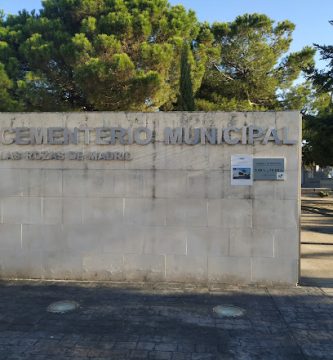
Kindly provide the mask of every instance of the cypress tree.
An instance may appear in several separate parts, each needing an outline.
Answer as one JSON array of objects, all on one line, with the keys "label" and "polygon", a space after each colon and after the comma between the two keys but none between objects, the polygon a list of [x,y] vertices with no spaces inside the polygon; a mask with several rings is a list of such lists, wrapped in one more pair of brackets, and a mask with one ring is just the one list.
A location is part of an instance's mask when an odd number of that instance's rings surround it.
[{"label": "cypress tree", "polygon": [[178,109],[182,111],[195,111],[195,104],[194,100],[193,87],[191,77],[191,67],[189,63],[189,56],[188,58],[189,50],[189,45],[184,41],[181,54],[181,60],[180,83],[178,103]]}]

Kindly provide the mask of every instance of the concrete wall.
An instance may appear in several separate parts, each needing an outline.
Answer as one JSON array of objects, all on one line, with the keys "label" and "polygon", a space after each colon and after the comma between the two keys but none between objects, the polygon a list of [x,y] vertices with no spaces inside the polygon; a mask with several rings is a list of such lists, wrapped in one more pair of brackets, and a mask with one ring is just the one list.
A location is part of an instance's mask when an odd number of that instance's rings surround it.
[{"label": "concrete wall", "polygon": [[[111,145],[107,148],[100,145],[0,145],[0,152],[36,150],[95,150],[130,151],[133,161],[64,161],[0,160],[0,277],[5,278],[32,278],[106,280],[227,282],[231,283],[270,282],[296,283],[298,279],[299,257],[299,218],[300,150],[301,124],[298,112],[271,113],[32,113],[0,114],[0,127],[39,127],[114,126],[129,127],[146,126],[156,131],[156,141],[148,145]],[[224,127],[229,125],[242,126],[251,124],[264,127],[289,128],[289,137],[299,140],[297,145],[277,145],[271,142],[266,145],[257,142],[253,145],[166,145],[162,140],[164,127]],[[234,154],[250,154],[260,157],[286,157],[287,181],[257,181],[251,186],[230,186],[230,157]]]}]

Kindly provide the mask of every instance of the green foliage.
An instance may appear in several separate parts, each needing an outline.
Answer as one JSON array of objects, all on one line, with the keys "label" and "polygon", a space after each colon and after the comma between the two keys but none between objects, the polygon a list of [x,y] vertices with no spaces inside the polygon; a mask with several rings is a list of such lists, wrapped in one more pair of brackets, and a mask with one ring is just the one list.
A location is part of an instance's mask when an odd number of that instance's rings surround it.
[{"label": "green foliage", "polygon": [[327,66],[327,70],[315,70],[314,74],[312,78],[314,80],[314,84],[318,86],[319,87],[321,91],[328,92],[332,92],[333,90],[333,45],[327,46],[322,46],[316,45],[316,48],[320,50],[320,52],[322,60],[328,60],[329,62]]},{"label": "green foliage", "polygon": [[0,111],[17,111],[18,109],[18,103],[12,97],[10,91],[13,85],[6,72],[5,69],[4,65],[0,63]]},{"label": "green foliage", "polygon": [[211,30],[214,35],[214,46],[219,50],[220,56],[216,62],[212,62],[206,72],[198,97],[200,99],[197,103],[201,109],[209,108],[212,102],[212,107],[224,110],[268,110],[280,108],[278,93],[281,89],[288,89],[303,69],[307,68],[313,64],[314,49],[306,48],[297,53],[293,53],[279,61],[288,50],[292,39],[293,24],[287,21],[282,22],[274,26],[274,22],[265,15],[258,14],[246,15],[237,17],[232,23],[214,23]]},{"label": "green foliage", "polygon": [[[319,94],[323,94],[324,96],[321,108],[321,113],[333,113],[333,45],[321,45],[315,44],[316,49],[320,51],[321,59],[327,61],[326,69],[320,70],[316,69],[313,67],[308,71],[309,79],[313,81],[313,83],[317,90]],[[331,26],[333,23],[331,20]]]},{"label": "green foliage", "polygon": [[333,114],[328,115],[320,117],[309,116],[305,116],[303,120],[303,136],[304,140],[303,151],[303,160],[304,164],[309,165],[317,164],[322,167],[331,166],[333,162]]},{"label": "green foliage", "polygon": [[2,85],[1,90],[1,107],[5,110],[45,111],[122,110],[145,111],[195,109],[207,111],[220,110],[228,111],[301,109],[305,112],[312,112],[314,102],[323,109],[327,104],[327,95],[315,96],[313,87],[308,83],[292,86],[301,72],[313,68],[313,49],[308,47],[286,56],[291,42],[294,25],[288,21],[277,23],[265,15],[257,14],[239,16],[231,23],[199,23],[193,11],[186,11],[182,5],[172,6],[165,0],[44,0],[41,13],[22,11],[18,15],[5,17],[0,14],[0,61],[3,65],[0,70]]},{"label": "green foliage", "polygon": [[302,83],[282,90],[279,94],[279,100],[280,110],[300,110],[303,115],[314,115],[318,114],[325,115],[327,107],[330,101],[330,97],[323,93],[319,93],[309,80]]},{"label": "green foliage", "polygon": [[[153,111],[163,107],[172,109],[176,103],[179,90],[181,48],[184,40],[193,41],[199,33],[200,26],[193,11],[187,11],[181,6],[171,7],[166,0],[45,0],[40,14],[22,12],[16,16],[9,16],[0,30],[0,34],[4,33],[0,43],[0,61],[3,61],[14,86],[16,97],[22,99],[26,110],[38,110],[51,111],[60,104],[62,109],[77,110],[132,110]],[[191,70],[196,79],[196,88],[200,86],[205,67],[205,50],[198,41],[195,49],[196,54],[191,57]]]},{"label": "green foliage", "polygon": [[303,154],[303,162],[307,165],[312,165],[316,164],[322,167],[333,165],[333,90],[333,45],[325,46],[315,45],[320,52],[322,60],[328,60],[327,68],[323,70],[317,70],[312,66],[307,72],[309,81],[312,81],[313,93],[313,98],[311,104],[313,110],[308,112],[313,116],[305,116],[303,122],[303,135],[304,139]]},{"label": "green foliage", "polygon": [[180,67],[181,65],[180,76],[180,83],[178,101],[178,110],[183,111],[194,111],[195,107],[193,89],[192,81],[191,76],[191,67],[189,61],[189,54],[190,50],[188,44],[184,42],[181,55],[181,62]]},{"label": "green foliage", "polygon": [[297,110],[301,110],[302,113],[307,112],[306,105],[310,104],[309,103],[309,99],[311,95],[311,83],[304,83],[299,85],[293,86],[289,88],[281,90],[280,101],[281,109]]},{"label": "green foliage", "polygon": [[327,197],[330,195],[330,192],[326,191],[321,191],[317,194],[320,195],[318,196],[322,198]]}]

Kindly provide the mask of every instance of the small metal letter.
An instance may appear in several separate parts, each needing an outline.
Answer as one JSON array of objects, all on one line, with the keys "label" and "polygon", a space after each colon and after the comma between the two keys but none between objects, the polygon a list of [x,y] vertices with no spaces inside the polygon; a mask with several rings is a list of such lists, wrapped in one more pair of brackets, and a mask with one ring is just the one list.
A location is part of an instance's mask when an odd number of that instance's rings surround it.
[{"label": "small metal letter", "polygon": [[[149,144],[152,140],[152,131],[149,129],[145,127],[139,127],[134,130],[134,140],[137,144],[141,145],[145,145]],[[141,133],[145,133],[145,139],[141,139]]]}]

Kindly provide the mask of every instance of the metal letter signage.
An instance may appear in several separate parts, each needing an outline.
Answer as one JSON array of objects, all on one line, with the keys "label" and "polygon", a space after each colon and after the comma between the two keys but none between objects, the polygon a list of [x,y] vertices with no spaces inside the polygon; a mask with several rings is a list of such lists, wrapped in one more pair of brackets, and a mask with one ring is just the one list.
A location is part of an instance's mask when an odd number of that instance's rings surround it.
[{"label": "metal letter signage", "polygon": [[[65,127],[31,128],[18,127],[16,128],[0,128],[0,144],[5,145],[10,145],[14,144],[19,145],[73,145],[94,143],[97,145],[117,145],[115,144],[128,145],[134,144],[143,145],[147,145],[155,141],[156,137],[153,131],[148,127],[129,128],[113,127],[98,127],[94,128],[82,127],[70,129]],[[169,128],[165,128],[163,133],[164,139],[159,141],[163,141],[167,145],[176,145],[180,144],[193,145],[201,144],[222,145],[222,144],[231,145],[241,144],[244,145],[254,145],[257,143],[263,145],[267,145],[269,141],[277,145],[294,145],[298,141],[288,138],[288,128],[283,128],[279,130],[272,128],[265,129],[250,125],[238,128],[233,126],[229,126],[225,128],[191,128],[185,127]]]},{"label": "metal letter signage", "polygon": [[[157,135],[154,130],[147,126],[125,128],[119,127],[76,127],[72,128],[62,127],[5,127],[0,129],[0,145],[5,145],[6,150],[18,145],[28,150],[22,152],[15,149],[11,151],[0,151],[0,160],[119,160],[132,161],[131,153],[125,152],[114,152],[110,151],[114,145],[137,145],[144,146],[157,142],[161,142],[168,146],[186,145],[190,146],[203,145],[219,146],[250,145],[266,145],[270,143],[280,146],[293,145],[298,141],[289,138],[288,128],[265,128],[250,125],[240,127],[230,126],[217,128],[213,127],[179,127],[173,128],[167,127]],[[82,152],[65,148],[69,145],[96,145],[108,151]],[[273,175],[267,170],[272,165],[267,165],[267,169],[262,169],[254,173],[254,180],[270,180]],[[52,151],[44,146],[50,146],[58,149]],[[283,179],[284,167],[279,176]]]}]

